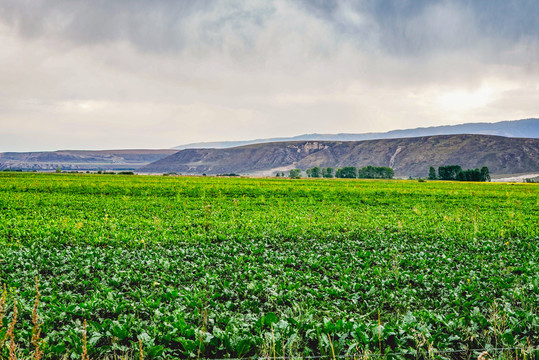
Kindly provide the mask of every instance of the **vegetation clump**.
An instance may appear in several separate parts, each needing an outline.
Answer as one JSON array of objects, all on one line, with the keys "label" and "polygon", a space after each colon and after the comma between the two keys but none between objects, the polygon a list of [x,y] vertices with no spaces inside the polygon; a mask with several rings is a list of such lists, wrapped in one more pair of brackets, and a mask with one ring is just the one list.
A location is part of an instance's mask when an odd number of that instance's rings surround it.
[{"label": "vegetation clump", "polygon": [[333,171],[334,169],[330,167],[325,168],[321,168],[317,166],[306,170],[306,173],[307,177],[314,178],[333,178],[334,176]]},{"label": "vegetation clump", "polygon": [[389,167],[380,167],[369,166],[363,167],[358,171],[358,178],[369,179],[392,179],[394,175],[394,170]]},{"label": "vegetation clump", "polygon": [[332,178],[334,177],[333,172],[334,169],[330,167],[326,167],[328,168],[322,168],[322,177],[325,178]]},{"label": "vegetation clump", "polygon": [[442,180],[465,181],[488,182],[492,181],[491,180],[490,173],[488,167],[485,166],[480,169],[470,169],[464,170],[458,165],[450,165],[446,166],[440,166],[438,169],[438,175],[437,177],[433,166],[429,168],[428,180]]},{"label": "vegetation clump", "polygon": [[353,166],[349,166],[337,169],[334,176],[333,171],[334,169],[330,167],[326,168],[314,167],[306,170],[307,177],[318,178],[322,177],[325,178],[333,178],[333,177],[345,179],[353,179],[357,178],[364,179],[391,179],[394,175],[394,170],[388,167],[375,167],[368,165],[370,166],[363,167],[359,169]]},{"label": "vegetation clump", "polygon": [[291,169],[289,172],[289,178],[294,179],[300,179],[302,176],[302,170],[300,169]]},{"label": "vegetation clump", "polygon": [[306,172],[307,176],[313,178],[319,178],[322,176],[322,172],[320,168],[320,167],[317,166],[310,169],[307,169]]},{"label": "vegetation clump", "polygon": [[336,178],[353,179],[357,178],[357,168],[352,166],[348,166],[350,167],[339,168],[336,172],[335,176]]}]

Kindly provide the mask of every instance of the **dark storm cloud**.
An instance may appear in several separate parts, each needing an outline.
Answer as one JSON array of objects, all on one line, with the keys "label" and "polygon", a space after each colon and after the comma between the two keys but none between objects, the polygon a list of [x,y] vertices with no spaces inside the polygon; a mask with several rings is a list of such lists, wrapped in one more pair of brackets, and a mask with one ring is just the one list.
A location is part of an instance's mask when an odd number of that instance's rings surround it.
[{"label": "dark storm cloud", "polygon": [[[482,48],[486,46],[485,41],[496,42],[494,51],[513,46],[516,42],[523,41],[537,43],[539,39],[539,21],[537,17],[539,10],[539,2],[535,0],[479,0],[473,1],[459,0],[447,1],[417,0],[388,0],[340,1],[304,0],[302,4],[306,10],[332,23],[338,31],[351,36],[364,34],[366,23],[344,23],[338,13],[344,5],[347,11],[364,17],[370,24],[369,29],[377,34],[379,49],[395,55],[416,56],[443,50],[467,50],[478,46]],[[358,36],[357,41],[359,45],[364,41],[364,37]]]},{"label": "dark storm cloud", "polygon": [[[248,51],[253,41],[253,28],[263,28],[265,20],[274,15],[279,1],[257,2],[221,2],[205,0],[189,1],[142,1],[116,1],[98,0],[88,1],[42,0],[22,1],[0,0],[0,15],[3,21],[17,28],[20,34],[27,37],[52,35],[83,46],[118,41],[127,41],[142,51],[159,52],[176,52],[188,47],[200,50],[208,48],[219,50],[225,40],[223,33],[237,37]],[[421,56],[432,52],[462,50],[490,47],[489,56],[522,41],[537,43],[539,36],[539,2],[535,0],[432,1],[426,0],[368,0],[362,1],[305,0],[298,2],[291,1],[288,5],[300,5],[307,15],[317,17],[331,24],[344,39],[351,40],[360,48],[370,47],[372,51],[382,51],[395,56]]]}]

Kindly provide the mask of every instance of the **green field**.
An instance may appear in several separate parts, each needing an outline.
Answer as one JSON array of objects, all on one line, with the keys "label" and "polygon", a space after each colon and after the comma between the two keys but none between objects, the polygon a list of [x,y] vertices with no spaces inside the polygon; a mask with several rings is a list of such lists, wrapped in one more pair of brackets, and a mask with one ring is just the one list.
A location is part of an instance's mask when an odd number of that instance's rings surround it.
[{"label": "green field", "polygon": [[[539,186],[535,184],[510,184],[398,181],[250,179],[230,178],[8,173],[0,173],[0,283],[6,284],[6,314],[0,327],[0,341],[5,338],[13,315],[14,299],[19,303],[14,335],[19,358],[30,357],[36,276],[40,285],[39,319],[44,358],[81,358],[83,347],[83,321],[87,320],[87,350],[92,359],[115,355],[139,356],[139,338],[146,358],[200,358],[308,356],[370,356],[374,358],[475,358],[485,349],[498,358],[539,357],[539,319]],[[0,350],[2,358],[9,358],[9,336]]]}]

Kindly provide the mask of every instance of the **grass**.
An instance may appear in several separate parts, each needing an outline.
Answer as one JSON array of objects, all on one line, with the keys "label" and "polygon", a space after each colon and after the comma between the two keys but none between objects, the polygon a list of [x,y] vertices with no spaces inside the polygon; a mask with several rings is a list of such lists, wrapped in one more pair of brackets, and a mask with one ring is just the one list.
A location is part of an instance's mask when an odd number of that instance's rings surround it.
[{"label": "grass", "polygon": [[124,357],[135,358],[195,358],[307,356],[409,358],[476,358],[484,351],[508,358],[537,356],[539,316],[538,241],[539,189],[536,184],[513,184],[398,181],[257,179],[194,177],[116,176],[0,173],[0,281],[6,286],[0,324],[1,355],[9,359],[11,338],[5,337],[14,319],[13,306],[16,300],[19,313],[12,333],[18,359],[35,357],[36,349],[43,352],[42,358]]}]

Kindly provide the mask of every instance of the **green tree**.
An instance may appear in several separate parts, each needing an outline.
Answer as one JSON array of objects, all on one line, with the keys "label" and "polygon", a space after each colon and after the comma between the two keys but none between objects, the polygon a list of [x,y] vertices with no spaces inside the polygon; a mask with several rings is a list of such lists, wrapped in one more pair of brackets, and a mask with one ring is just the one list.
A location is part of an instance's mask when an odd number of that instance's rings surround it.
[{"label": "green tree", "polygon": [[394,171],[392,168],[388,167],[380,167],[378,171],[381,176],[382,179],[392,179],[394,176]]},{"label": "green tree", "polygon": [[447,166],[440,166],[438,169],[438,178],[441,180],[457,180],[457,176],[461,171],[462,173],[462,168],[458,165],[449,165]]},{"label": "green tree", "polygon": [[471,180],[469,181],[481,181],[481,173],[479,169],[477,167],[476,169],[470,170],[470,176]]},{"label": "green tree", "polygon": [[357,178],[357,168],[355,167],[350,166],[348,167],[339,168],[336,173],[335,177],[340,178]]},{"label": "green tree", "polygon": [[463,170],[456,174],[456,180],[461,181],[479,181],[480,177],[480,173],[479,169],[466,169],[468,170]]},{"label": "green tree", "polygon": [[61,171],[62,171],[60,166],[57,166],[55,172],[57,173],[61,173]]},{"label": "green tree", "polygon": [[490,182],[491,180],[491,179],[488,167],[485,166],[481,168],[480,173],[480,181],[486,182]]},{"label": "green tree", "polygon": [[289,173],[289,178],[296,179],[297,179],[301,178],[302,174],[300,173],[302,173],[301,169],[291,169]]},{"label": "green tree", "polygon": [[429,169],[428,180],[435,180],[437,179],[436,172],[435,168],[431,166]]},{"label": "green tree", "polygon": [[321,171],[320,167],[313,167],[311,170],[311,177],[314,178],[320,178],[321,176]]},{"label": "green tree", "polygon": [[394,174],[394,169],[387,167],[375,167],[370,165],[365,167],[360,168],[358,172],[358,178],[371,179],[389,179],[393,178]]},{"label": "green tree", "polygon": [[440,179],[445,180],[470,181],[480,182],[481,181],[491,181],[489,171],[487,167],[463,170],[460,166],[452,165],[454,166],[447,166],[439,168],[439,175]]},{"label": "green tree", "polygon": [[330,167],[326,168],[322,168],[322,177],[325,178],[332,178],[334,177],[333,172],[334,169]]},{"label": "green tree", "polygon": [[312,169],[306,169],[306,174],[308,178],[312,177]]}]

